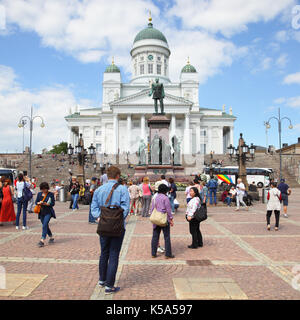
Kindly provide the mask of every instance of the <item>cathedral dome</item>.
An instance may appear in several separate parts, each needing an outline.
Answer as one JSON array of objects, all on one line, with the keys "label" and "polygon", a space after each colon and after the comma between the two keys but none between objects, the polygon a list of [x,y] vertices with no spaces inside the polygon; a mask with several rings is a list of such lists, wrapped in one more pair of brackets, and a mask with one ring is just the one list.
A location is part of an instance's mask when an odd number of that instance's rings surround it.
[{"label": "cathedral dome", "polygon": [[120,73],[120,69],[114,64],[114,61],[112,61],[112,64],[107,67],[105,71],[105,73]]},{"label": "cathedral dome", "polygon": [[197,72],[195,68],[195,67],[190,64],[189,60],[188,59],[187,65],[183,67],[183,70],[182,68],[181,73],[197,73]]},{"label": "cathedral dome", "polygon": [[134,43],[141,40],[150,39],[155,39],[160,40],[166,43],[167,43],[167,39],[166,38],[161,31],[158,30],[154,28],[153,27],[151,13],[150,11],[150,16],[149,20],[148,27],[139,32],[136,36],[134,40]]}]

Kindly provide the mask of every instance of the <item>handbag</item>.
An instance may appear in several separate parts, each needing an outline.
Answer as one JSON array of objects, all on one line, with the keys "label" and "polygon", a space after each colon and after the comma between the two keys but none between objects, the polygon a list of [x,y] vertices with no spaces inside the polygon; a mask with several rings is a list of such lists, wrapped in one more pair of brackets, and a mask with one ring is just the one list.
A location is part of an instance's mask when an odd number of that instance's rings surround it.
[{"label": "handbag", "polygon": [[[39,214],[41,210],[41,205],[37,204],[34,208],[34,213]],[[44,202],[48,194],[48,192],[44,198],[43,198],[42,202]]]},{"label": "handbag", "polygon": [[150,222],[158,226],[163,227],[167,226],[168,223],[167,218],[167,213],[165,213],[161,212],[156,209],[156,205],[155,203],[154,209],[150,217]]},{"label": "handbag", "polygon": [[199,208],[198,207],[194,215],[194,218],[199,222],[205,221],[207,218],[207,209],[206,204],[203,203]]}]

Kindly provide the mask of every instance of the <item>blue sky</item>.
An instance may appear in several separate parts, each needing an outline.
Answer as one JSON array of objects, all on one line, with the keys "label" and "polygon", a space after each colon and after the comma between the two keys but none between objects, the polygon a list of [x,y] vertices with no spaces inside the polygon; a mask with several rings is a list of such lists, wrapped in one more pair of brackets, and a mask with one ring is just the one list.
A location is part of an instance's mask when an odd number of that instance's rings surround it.
[{"label": "blue sky", "polygon": [[[7,124],[1,133],[0,152],[22,150],[22,132],[16,126],[22,114],[28,114],[31,104],[35,105],[35,111],[44,117],[48,127],[41,129],[36,122],[34,146],[36,152],[68,138],[64,118],[70,108],[74,109],[76,105],[101,107],[101,85],[103,72],[113,56],[117,65],[121,68],[123,81],[130,81],[130,50],[135,34],[147,25],[148,9],[152,11],[154,26],[163,32],[168,40],[171,51],[170,72],[172,81],[178,81],[181,68],[185,65],[188,55],[199,74],[199,96],[200,106],[221,109],[224,103],[228,112],[230,105],[236,118],[234,139],[236,144],[241,131],[247,143],[266,145],[264,122],[271,116],[277,115],[279,106],[283,116],[291,117],[294,127],[293,131],[288,129],[288,122],[283,122],[283,143],[294,143],[300,135],[300,5],[298,0],[253,0],[249,3],[241,0],[216,0],[206,1],[198,0],[172,1],[128,0],[126,8],[121,0],[88,0],[84,1],[74,0],[0,0],[0,21],[1,9],[5,9],[5,28],[0,24],[0,116]],[[271,122],[268,139],[270,144],[278,146],[277,123]]]}]

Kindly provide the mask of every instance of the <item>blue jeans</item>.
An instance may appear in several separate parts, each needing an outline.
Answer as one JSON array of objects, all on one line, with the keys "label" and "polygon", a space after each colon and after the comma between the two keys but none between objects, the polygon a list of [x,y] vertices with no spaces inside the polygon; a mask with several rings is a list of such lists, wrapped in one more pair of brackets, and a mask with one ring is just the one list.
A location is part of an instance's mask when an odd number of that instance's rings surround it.
[{"label": "blue jeans", "polygon": [[233,198],[228,197],[224,200],[226,201],[228,206],[230,206],[232,199]]},{"label": "blue jeans", "polygon": [[165,243],[165,250],[166,248],[165,255],[168,256],[172,256],[171,244],[170,235],[170,224],[166,225],[168,226],[162,227],[156,226],[153,230],[153,235],[151,244],[152,250],[152,256],[156,256],[161,230],[163,231]]},{"label": "blue jeans", "polygon": [[175,210],[175,206],[174,203],[175,197],[171,195],[169,199],[170,200],[171,208],[171,209],[174,214]]},{"label": "blue jeans", "polygon": [[214,195],[214,202],[216,205],[217,201],[216,197],[217,191],[216,189],[209,189],[210,204],[211,204],[212,206],[213,202],[212,196]]},{"label": "blue jeans", "polygon": [[89,222],[95,222],[96,220],[91,213],[91,204],[89,207]]},{"label": "blue jeans", "polygon": [[19,221],[22,210],[23,208],[23,224],[24,228],[26,225],[27,211],[28,201],[25,201],[24,197],[22,197],[17,199],[17,211],[16,222],[16,226],[19,226]]},{"label": "blue jeans", "polygon": [[105,282],[106,286],[111,288],[114,287],[116,274],[117,272],[119,260],[119,256],[125,234],[125,230],[121,237],[104,237],[100,236],[101,255],[99,262],[99,279],[101,282]]},{"label": "blue jeans", "polygon": [[46,214],[48,215],[41,215],[42,231],[42,239],[46,239],[46,236],[52,237],[52,233],[49,227],[49,223],[51,218],[51,214]]},{"label": "blue jeans", "polygon": [[72,197],[73,205],[72,209],[74,210],[75,209],[79,209],[78,204],[79,194],[73,194]]}]

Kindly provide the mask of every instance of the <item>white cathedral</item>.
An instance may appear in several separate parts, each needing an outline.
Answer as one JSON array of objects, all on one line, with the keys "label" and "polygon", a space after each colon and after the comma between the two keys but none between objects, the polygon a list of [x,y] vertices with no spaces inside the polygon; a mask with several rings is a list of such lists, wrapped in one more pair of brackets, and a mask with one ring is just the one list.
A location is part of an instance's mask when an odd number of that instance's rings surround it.
[{"label": "white cathedral", "polygon": [[[132,65],[132,80],[128,83],[122,83],[120,69],[113,63],[107,67],[103,76],[103,99],[101,108],[80,109],[76,108],[75,113],[70,112],[65,118],[67,122],[69,133],[69,143],[76,146],[81,133],[84,140],[85,148],[93,144],[96,148],[98,162],[103,162],[103,155],[114,157],[118,155],[136,155],[141,139],[149,143],[147,120],[154,114],[154,101],[149,95],[152,82],[157,78],[164,84],[165,97],[164,102],[166,116],[171,120],[170,129],[170,140],[175,134],[181,143],[181,155],[204,155],[212,151],[217,154],[224,154],[228,146],[233,143],[233,131],[236,118],[232,114],[232,109],[226,114],[224,105],[222,110],[199,107],[199,79],[197,71],[189,62],[182,68],[179,83],[171,82],[169,78],[169,59],[171,52],[166,38],[160,31],[154,28],[150,16],[148,27],[138,33],[135,37],[131,51]],[[130,163],[138,162],[137,158],[132,161],[133,157]]]}]

